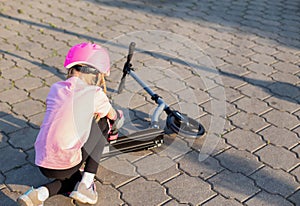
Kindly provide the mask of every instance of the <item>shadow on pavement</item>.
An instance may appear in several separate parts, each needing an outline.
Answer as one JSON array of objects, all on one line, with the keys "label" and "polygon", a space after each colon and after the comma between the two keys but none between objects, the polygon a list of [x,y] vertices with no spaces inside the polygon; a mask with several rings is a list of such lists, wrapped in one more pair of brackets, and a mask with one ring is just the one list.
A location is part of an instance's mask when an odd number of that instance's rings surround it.
[{"label": "shadow on pavement", "polygon": [[[295,97],[298,97],[299,91],[300,90],[299,86],[293,85],[287,82],[273,81],[268,81],[258,80],[250,78],[237,75],[233,73],[228,72],[219,70],[217,74],[230,77],[236,79],[242,80],[247,82],[250,84],[257,86],[261,88],[265,91],[272,95],[274,95],[279,98],[283,98],[288,97],[294,99],[293,102],[295,101],[299,102],[300,100],[295,100]],[[73,36],[82,37],[87,39],[91,41],[94,41],[102,43],[106,43],[115,47],[125,49],[127,52],[128,45],[124,45],[111,42],[107,42],[104,40],[99,38],[95,38],[84,34],[81,34],[59,28],[54,28],[48,25],[35,22],[10,16],[5,14],[0,14],[0,17],[14,20],[23,23],[35,26],[52,30],[63,33],[69,34]],[[157,58],[161,58],[165,60],[174,62],[182,65],[189,66],[196,69],[202,72],[213,73],[217,73],[213,69],[194,64],[195,63],[190,63],[178,58],[171,57],[164,54],[158,53],[151,51],[151,55]],[[123,5],[123,4],[131,6],[131,3],[123,1],[105,1],[101,2],[104,3],[111,4],[117,6],[118,4]],[[12,52],[0,50],[2,53],[14,56],[21,59],[25,59],[24,58],[14,54]],[[149,53],[150,52],[139,49],[135,49],[139,52]],[[43,66],[37,62],[33,62],[31,63],[36,64],[43,69],[44,64]],[[62,78],[61,76],[58,77]]]},{"label": "shadow on pavement", "polygon": [[280,44],[293,48],[300,49],[300,44],[299,38],[300,26],[299,22],[300,16],[299,10],[300,2],[296,0],[283,2],[280,0],[269,1],[265,0],[259,0],[249,1],[239,0],[235,1],[221,0],[217,1],[201,0],[196,1],[192,0],[183,1],[155,0],[150,1],[146,0],[137,1],[119,0],[114,1],[106,0],[88,0],[88,1],[111,7],[121,8],[125,8],[130,10],[142,12],[163,17],[169,17],[191,21],[201,24],[205,22],[213,23],[217,25],[216,28],[222,31],[222,28],[218,28],[218,25],[225,26],[228,30],[233,29],[237,31],[254,34],[262,37],[268,39],[275,41]]},{"label": "shadow on pavement", "polygon": [[30,60],[25,58],[21,56],[8,51],[5,51],[0,49],[0,53],[4,53],[3,54],[15,57],[21,60],[23,60],[31,63],[32,64],[37,66],[43,70],[44,70],[48,71],[56,76],[61,79],[63,79],[65,75],[57,71],[58,70],[45,64],[39,63],[40,62]]}]

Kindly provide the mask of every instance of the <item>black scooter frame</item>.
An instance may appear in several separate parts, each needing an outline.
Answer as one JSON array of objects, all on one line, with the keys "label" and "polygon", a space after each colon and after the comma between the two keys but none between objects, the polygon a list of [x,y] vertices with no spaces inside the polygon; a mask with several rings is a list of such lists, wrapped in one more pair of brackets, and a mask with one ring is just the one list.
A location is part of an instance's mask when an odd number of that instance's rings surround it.
[{"label": "black scooter frame", "polygon": [[118,89],[118,93],[121,93],[124,87],[125,83],[126,76],[129,75],[134,78],[145,91],[150,95],[152,100],[156,102],[158,105],[154,112],[152,116],[150,128],[143,131],[136,132],[136,133],[125,136],[119,137],[117,140],[109,142],[104,148],[103,157],[108,157],[120,154],[146,149],[157,147],[161,146],[163,142],[163,135],[167,133],[164,129],[160,129],[158,122],[159,117],[163,111],[168,115],[166,127],[171,130],[175,133],[181,136],[189,138],[197,138],[203,135],[205,131],[203,126],[198,122],[196,120],[192,119],[176,110],[172,110],[163,100],[160,96],[153,92],[134,72],[132,66],[130,62],[132,58],[136,43],[132,42],[129,47],[129,52],[127,56],[127,60],[124,65],[123,70],[123,75]]}]

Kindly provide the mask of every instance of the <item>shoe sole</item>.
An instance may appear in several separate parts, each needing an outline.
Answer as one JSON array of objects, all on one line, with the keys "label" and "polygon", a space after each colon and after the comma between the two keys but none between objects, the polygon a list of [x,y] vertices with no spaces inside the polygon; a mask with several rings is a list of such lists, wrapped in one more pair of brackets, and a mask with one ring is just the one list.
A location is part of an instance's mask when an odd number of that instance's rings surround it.
[{"label": "shoe sole", "polygon": [[74,191],[68,196],[70,197],[77,201],[82,202],[80,203],[96,204],[97,202],[97,198],[96,200],[92,200],[92,199],[76,191]]},{"label": "shoe sole", "polygon": [[32,202],[29,197],[25,196],[22,196],[18,198],[17,201],[18,205],[21,206],[34,206]]}]

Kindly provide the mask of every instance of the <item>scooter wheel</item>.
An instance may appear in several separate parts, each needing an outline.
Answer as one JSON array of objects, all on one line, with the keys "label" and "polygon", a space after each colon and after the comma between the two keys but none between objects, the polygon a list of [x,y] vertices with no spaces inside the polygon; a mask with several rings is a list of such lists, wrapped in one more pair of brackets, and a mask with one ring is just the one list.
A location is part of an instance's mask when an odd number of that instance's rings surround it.
[{"label": "scooter wheel", "polygon": [[190,138],[198,138],[204,134],[205,130],[203,126],[197,121],[177,111],[174,111],[168,115],[167,120],[167,128],[170,129],[177,134],[183,137]]}]

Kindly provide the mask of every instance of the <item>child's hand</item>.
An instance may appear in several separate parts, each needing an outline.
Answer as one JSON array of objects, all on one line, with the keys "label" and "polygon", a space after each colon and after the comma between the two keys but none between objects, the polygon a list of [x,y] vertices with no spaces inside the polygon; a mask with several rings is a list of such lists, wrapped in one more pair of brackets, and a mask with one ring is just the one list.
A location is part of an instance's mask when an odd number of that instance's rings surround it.
[{"label": "child's hand", "polygon": [[110,121],[112,125],[112,130],[116,130],[120,129],[123,125],[124,123],[124,118],[123,111],[121,110],[116,110],[117,116],[115,120],[110,120]]}]

